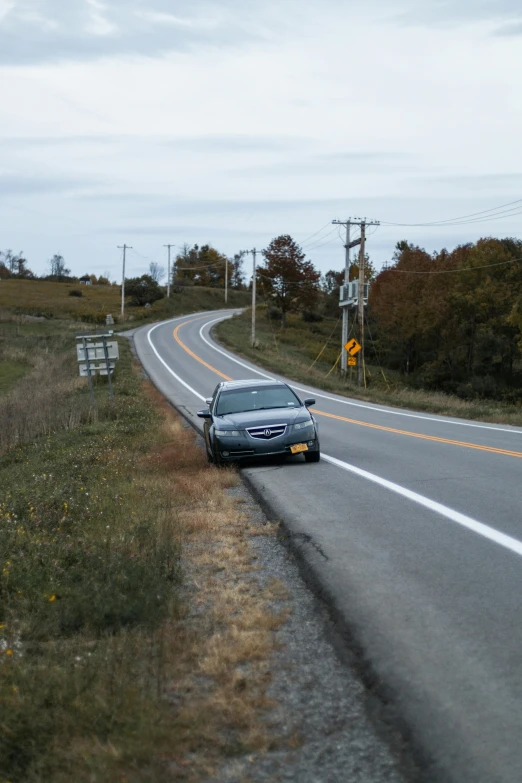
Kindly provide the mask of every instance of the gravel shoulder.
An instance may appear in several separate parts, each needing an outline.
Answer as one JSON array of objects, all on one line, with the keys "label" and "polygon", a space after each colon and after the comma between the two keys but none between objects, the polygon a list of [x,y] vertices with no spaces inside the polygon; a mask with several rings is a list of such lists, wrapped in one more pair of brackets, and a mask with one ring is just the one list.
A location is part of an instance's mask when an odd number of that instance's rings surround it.
[{"label": "gravel shoulder", "polygon": [[[273,601],[274,612],[288,611],[288,620],[275,632],[276,644],[270,663],[271,682],[267,694],[277,705],[262,717],[270,734],[285,740],[283,749],[276,741],[274,749],[232,760],[224,764],[207,783],[222,783],[294,781],[301,783],[371,783],[410,783],[419,777],[400,736],[379,718],[379,706],[361,682],[355,660],[351,665],[345,649],[342,661],[337,651],[344,647],[323,603],[315,597],[303,580],[294,557],[284,544],[284,534],[251,536],[250,543],[257,565],[256,576],[261,590],[276,581],[284,587],[284,597]],[[269,521],[244,484],[228,491],[243,501],[243,511],[260,531]]]}]

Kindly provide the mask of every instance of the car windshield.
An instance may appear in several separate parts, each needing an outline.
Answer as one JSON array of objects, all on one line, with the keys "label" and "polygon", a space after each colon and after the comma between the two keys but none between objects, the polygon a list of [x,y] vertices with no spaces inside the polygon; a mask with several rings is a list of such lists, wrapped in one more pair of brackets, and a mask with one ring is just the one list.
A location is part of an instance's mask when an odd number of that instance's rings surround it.
[{"label": "car windshield", "polygon": [[220,393],[217,405],[216,415],[221,416],[234,413],[277,408],[295,408],[300,407],[300,401],[288,386],[281,385],[248,388],[225,390]]}]

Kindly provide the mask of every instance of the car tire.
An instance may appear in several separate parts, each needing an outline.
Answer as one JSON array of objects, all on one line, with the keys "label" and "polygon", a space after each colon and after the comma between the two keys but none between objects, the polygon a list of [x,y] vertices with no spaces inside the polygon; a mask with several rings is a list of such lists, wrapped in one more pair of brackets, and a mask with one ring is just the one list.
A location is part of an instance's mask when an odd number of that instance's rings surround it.
[{"label": "car tire", "polygon": [[320,450],[316,450],[318,451],[312,451],[306,452],[304,453],[305,461],[308,463],[316,463],[320,461]]}]

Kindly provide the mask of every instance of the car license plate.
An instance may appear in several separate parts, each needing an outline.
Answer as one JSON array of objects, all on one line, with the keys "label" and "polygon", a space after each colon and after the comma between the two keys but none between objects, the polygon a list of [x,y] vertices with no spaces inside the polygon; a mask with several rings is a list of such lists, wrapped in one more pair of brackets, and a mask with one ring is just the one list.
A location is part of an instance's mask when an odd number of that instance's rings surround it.
[{"label": "car license plate", "polygon": [[299,444],[291,445],[290,449],[292,454],[303,452],[308,450],[308,445],[303,443]]}]

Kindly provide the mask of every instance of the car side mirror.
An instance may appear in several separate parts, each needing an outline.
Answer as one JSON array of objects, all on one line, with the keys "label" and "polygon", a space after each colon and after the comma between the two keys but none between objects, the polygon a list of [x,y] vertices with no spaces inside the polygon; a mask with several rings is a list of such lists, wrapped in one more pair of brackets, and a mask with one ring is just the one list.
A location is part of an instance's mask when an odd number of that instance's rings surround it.
[{"label": "car side mirror", "polygon": [[198,411],[197,410],[197,415],[199,418],[208,419],[212,418],[212,416],[209,410],[207,409],[203,409]]},{"label": "car side mirror", "polygon": [[313,398],[308,398],[304,400],[304,404],[307,408],[316,404],[316,400]]}]

